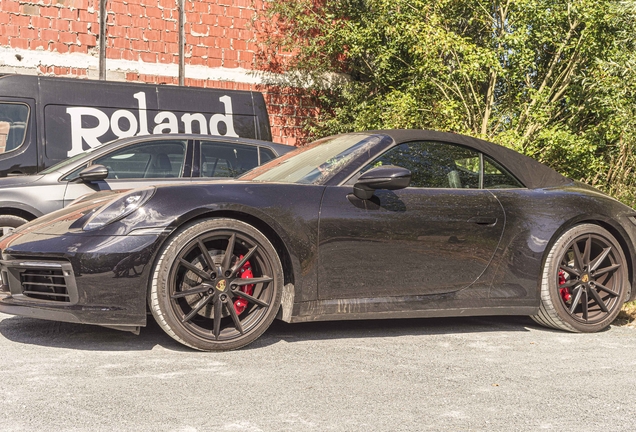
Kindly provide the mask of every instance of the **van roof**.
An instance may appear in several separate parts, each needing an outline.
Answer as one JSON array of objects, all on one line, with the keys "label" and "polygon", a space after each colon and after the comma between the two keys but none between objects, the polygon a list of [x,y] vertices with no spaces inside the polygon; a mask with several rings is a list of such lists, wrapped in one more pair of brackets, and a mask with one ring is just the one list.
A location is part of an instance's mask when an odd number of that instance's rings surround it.
[{"label": "van roof", "polygon": [[[21,83],[25,84],[29,84],[37,82],[51,82],[92,83],[106,85],[144,86],[145,87],[176,87],[202,89],[201,87],[197,87],[181,86],[173,84],[163,83],[148,83],[124,81],[103,80],[84,78],[66,77],[16,74],[6,73],[0,73],[0,84],[4,87],[9,81],[13,84]],[[216,90],[234,92],[252,93],[251,91],[241,90],[232,90],[206,87],[205,90]]]}]

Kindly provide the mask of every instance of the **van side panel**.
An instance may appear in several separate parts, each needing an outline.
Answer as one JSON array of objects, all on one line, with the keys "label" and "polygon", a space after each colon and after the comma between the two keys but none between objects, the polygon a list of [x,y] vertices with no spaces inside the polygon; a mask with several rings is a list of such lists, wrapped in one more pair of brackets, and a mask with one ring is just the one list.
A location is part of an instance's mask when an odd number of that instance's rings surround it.
[{"label": "van side panel", "polygon": [[147,112],[156,112],[158,108],[155,86],[123,85],[119,83],[78,80],[71,82],[67,80],[42,80],[40,87],[40,102],[43,107],[44,121],[44,157],[48,165],[75,155],[103,143],[122,137],[148,134],[147,119]]},{"label": "van side panel", "polygon": [[37,76],[5,74],[0,75],[0,96],[4,96],[20,98],[37,98],[37,89],[39,77]]},{"label": "van side panel", "polygon": [[[192,132],[205,134],[256,139],[260,138],[256,125],[251,92],[214,89],[208,89],[186,88],[170,86],[158,87],[158,99],[160,109],[173,112],[177,118],[180,132],[190,132],[184,129],[194,114],[199,113],[204,115],[206,121],[204,126],[192,121],[193,128]],[[203,126],[206,130],[197,129]]]},{"label": "van side panel", "polygon": [[[38,154],[29,165],[36,167],[31,172],[39,171],[59,161],[116,138],[163,133],[196,133],[268,140],[272,137],[263,95],[256,92],[141,84],[33,76],[8,75],[0,77],[0,97],[31,97],[37,106],[32,111],[31,118],[37,118],[37,134],[34,129],[29,137],[34,141],[37,135],[40,141],[37,148]],[[0,157],[0,176],[6,175],[8,162]],[[34,142],[29,142],[24,145],[36,147]]]}]

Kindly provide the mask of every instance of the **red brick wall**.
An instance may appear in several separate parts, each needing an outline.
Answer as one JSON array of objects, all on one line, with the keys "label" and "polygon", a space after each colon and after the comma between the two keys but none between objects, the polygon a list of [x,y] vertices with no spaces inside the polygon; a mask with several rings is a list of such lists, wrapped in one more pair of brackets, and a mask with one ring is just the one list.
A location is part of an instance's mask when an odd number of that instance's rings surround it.
[{"label": "red brick wall", "polygon": [[[58,76],[95,77],[95,62],[97,58],[99,27],[98,21],[99,1],[92,0],[0,0],[0,47],[33,51],[41,57],[42,51],[60,54],[78,53],[86,55],[86,66],[75,64],[69,67],[64,63],[64,57],[56,56],[56,60],[43,59],[35,68],[38,73]],[[178,11],[175,0],[107,0],[107,65],[120,60],[154,66],[149,74],[146,67],[143,72],[124,71],[114,78],[130,81],[176,84],[178,79],[172,74],[165,73],[167,67],[175,67],[178,63]],[[185,60],[187,78],[189,65],[212,70],[223,68],[236,71],[254,71],[259,48],[256,42],[261,36],[256,29],[263,27],[254,22],[256,10],[262,7],[262,0],[186,0],[186,37]],[[315,113],[310,100],[302,95],[302,90],[253,83],[255,79],[246,79],[247,82],[186,78],[186,85],[193,86],[253,90],[264,92],[269,111],[274,141],[297,145],[306,142],[301,125]]]},{"label": "red brick wall", "polygon": [[14,0],[0,0],[0,46],[9,46],[13,48],[30,49],[41,49],[63,53],[70,52],[88,53],[89,49],[96,46],[96,35],[98,34],[97,13],[89,13],[89,7],[98,10],[98,3],[94,0],[40,0],[31,2]]}]

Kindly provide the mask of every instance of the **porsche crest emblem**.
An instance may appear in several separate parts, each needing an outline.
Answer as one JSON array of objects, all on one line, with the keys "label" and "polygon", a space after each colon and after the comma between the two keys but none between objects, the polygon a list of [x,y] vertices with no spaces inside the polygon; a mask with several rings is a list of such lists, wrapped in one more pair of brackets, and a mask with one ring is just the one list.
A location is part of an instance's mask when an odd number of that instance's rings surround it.
[{"label": "porsche crest emblem", "polygon": [[216,289],[220,291],[225,291],[226,287],[226,280],[222,279],[224,280],[220,280],[216,285]]},{"label": "porsche crest emblem", "polygon": [[587,283],[589,280],[589,276],[588,274],[584,274],[581,278],[581,280],[583,283]]}]

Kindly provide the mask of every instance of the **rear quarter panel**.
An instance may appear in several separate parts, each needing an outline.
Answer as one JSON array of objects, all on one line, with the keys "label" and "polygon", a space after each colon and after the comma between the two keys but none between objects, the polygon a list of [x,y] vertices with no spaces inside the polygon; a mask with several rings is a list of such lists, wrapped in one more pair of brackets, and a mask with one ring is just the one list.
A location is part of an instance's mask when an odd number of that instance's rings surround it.
[{"label": "rear quarter panel", "polygon": [[490,268],[481,278],[491,280],[490,297],[506,305],[526,304],[530,305],[539,303],[540,295],[540,284],[545,256],[559,236],[573,226],[583,223],[595,223],[609,230],[622,244],[630,269],[630,280],[633,284],[634,255],[634,241],[636,241],[636,226],[627,218],[636,211],[610,198],[591,188],[573,185],[564,188],[491,190],[499,200],[505,210],[506,224],[503,237]]}]

